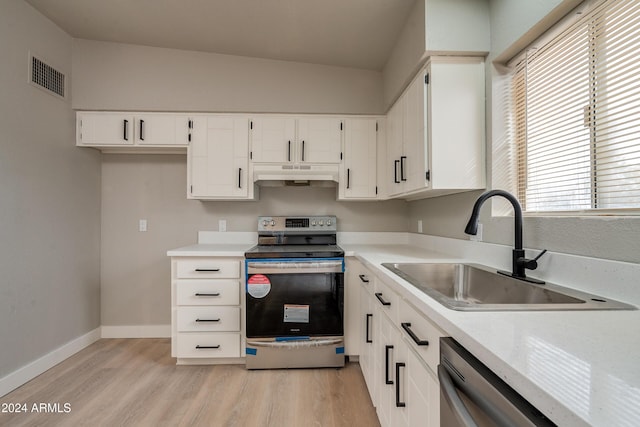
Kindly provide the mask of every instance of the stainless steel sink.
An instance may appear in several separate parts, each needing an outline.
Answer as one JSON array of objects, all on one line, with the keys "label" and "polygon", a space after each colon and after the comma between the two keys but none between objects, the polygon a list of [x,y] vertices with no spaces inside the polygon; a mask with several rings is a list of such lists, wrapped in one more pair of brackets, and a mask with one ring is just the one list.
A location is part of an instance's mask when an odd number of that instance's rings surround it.
[{"label": "stainless steel sink", "polygon": [[472,264],[440,263],[383,263],[382,265],[410,283],[445,306],[454,310],[473,311],[545,310],[634,310],[636,307],[613,300],[548,283],[540,285],[530,283],[500,274],[488,267]]}]

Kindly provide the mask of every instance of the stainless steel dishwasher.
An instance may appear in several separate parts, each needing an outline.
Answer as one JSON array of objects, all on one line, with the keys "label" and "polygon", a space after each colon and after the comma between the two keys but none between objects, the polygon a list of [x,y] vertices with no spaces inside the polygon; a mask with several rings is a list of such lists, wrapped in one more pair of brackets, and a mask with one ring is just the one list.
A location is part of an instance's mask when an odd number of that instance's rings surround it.
[{"label": "stainless steel dishwasher", "polygon": [[458,343],[450,337],[440,338],[440,364],[438,368],[438,375],[440,383],[440,427],[475,427],[496,426],[500,427],[533,426],[556,426],[539,411]]}]

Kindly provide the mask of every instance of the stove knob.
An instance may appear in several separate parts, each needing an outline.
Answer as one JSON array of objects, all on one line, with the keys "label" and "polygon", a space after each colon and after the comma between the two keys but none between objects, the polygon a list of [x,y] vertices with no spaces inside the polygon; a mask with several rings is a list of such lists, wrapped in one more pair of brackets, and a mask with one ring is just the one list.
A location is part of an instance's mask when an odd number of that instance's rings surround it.
[{"label": "stove knob", "polygon": [[326,225],[329,226],[331,225],[331,220],[328,219],[326,222]]},{"label": "stove knob", "polygon": [[267,220],[263,220],[262,224],[266,227],[268,225],[268,221]]},{"label": "stove knob", "polygon": [[312,220],[311,225],[314,226],[316,225],[316,221],[314,220]]},{"label": "stove knob", "polygon": [[324,221],[323,220],[319,220],[319,225],[322,226],[324,225]]},{"label": "stove knob", "polygon": [[277,225],[276,224],[275,220],[271,220],[271,225],[273,226]]}]

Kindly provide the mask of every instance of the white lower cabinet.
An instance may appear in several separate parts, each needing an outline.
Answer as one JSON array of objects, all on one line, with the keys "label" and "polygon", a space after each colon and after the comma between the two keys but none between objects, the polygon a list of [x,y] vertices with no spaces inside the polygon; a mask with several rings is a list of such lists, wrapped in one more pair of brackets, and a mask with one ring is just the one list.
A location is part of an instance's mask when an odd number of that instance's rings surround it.
[{"label": "white lower cabinet", "polygon": [[173,257],[171,261],[172,279],[172,357],[176,357],[179,364],[241,363],[242,328],[241,267],[242,260],[238,258],[194,257]]},{"label": "white lower cabinet", "polygon": [[359,312],[362,328],[360,338],[360,363],[362,372],[382,427],[422,426],[435,427],[440,426],[439,407],[439,384],[436,373],[439,360],[439,338],[445,335],[414,307],[393,289],[393,285],[385,282],[378,278],[359,262],[355,261],[350,266],[359,273],[350,275],[346,280],[354,280],[354,276],[359,280],[360,288]]}]

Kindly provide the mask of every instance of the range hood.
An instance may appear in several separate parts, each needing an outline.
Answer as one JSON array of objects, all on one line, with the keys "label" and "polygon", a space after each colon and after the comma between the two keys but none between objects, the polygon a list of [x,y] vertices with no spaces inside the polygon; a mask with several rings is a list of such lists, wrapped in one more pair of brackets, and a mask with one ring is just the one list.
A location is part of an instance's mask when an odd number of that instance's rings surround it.
[{"label": "range hood", "polygon": [[312,186],[331,187],[335,186],[339,179],[339,165],[283,164],[253,164],[253,171],[254,182],[259,185],[266,186],[282,186],[286,185],[301,186]]}]

